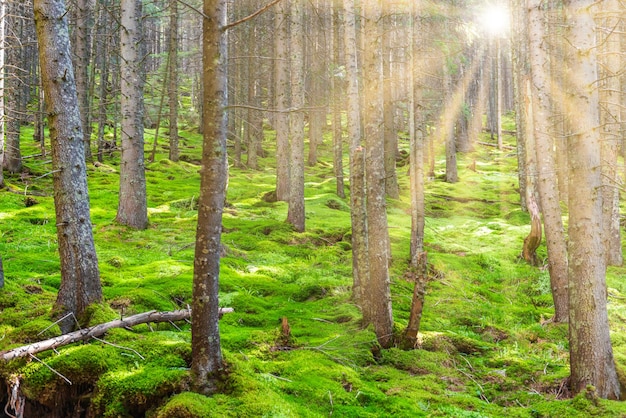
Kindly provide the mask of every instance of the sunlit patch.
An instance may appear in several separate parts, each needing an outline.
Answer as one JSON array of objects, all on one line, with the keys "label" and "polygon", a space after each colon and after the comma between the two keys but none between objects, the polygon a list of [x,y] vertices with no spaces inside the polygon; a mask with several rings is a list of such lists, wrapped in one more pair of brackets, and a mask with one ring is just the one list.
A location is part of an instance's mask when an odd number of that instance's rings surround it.
[{"label": "sunlit patch", "polygon": [[510,24],[509,16],[509,12],[507,8],[501,5],[486,5],[479,18],[479,23],[482,29],[489,35],[494,37],[503,36],[508,32]]}]

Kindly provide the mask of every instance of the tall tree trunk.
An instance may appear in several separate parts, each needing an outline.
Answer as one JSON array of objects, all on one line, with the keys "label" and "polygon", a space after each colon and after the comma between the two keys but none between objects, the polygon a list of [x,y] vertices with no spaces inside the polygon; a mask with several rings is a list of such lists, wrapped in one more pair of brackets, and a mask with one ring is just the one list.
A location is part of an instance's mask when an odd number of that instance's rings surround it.
[{"label": "tall tree trunk", "polygon": [[296,232],[303,232],[305,228],[304,183],[304,115],[303,111],[304,103],[304,34],[303,23],[304,13],[302,0],[295,0],[291,6],[291,52],[290,56],[291,88],[291,104],[293,109],[290,115],[290,180],[287,222],[291,224]]},{"label": "tall tree trunk", "polygon": [[76,71],[76,79],[81,121],[83,128],[85,157],[87,161],[92,161],[91,144],[91,113],[90,108],[91,98],[89,94],[90,79],[89,75],[92,46],[91,34],[94,21],[93,17],[95,13],[96,0],[77,0],[76,7],[75,43],[76,59],[74,60]]},{"label": "tall tree trunk", "polygon": [[217,391],[217,382],[224,370],[219,331],[219,276],[222,216],[225,199],[228,173],[226,142],[226,129],[227,125],[225,107],[227,103],[226,42],[226,34],[222,29],[226,22],[226,0],[204,0],[203,41],[203,77],[204,111],[203,144],[200,193],[198,201],[198,224],[196,234],[194,266],[192,312],[192,362],[191,367],[192,385],[196,392],[207,394]]},{"label": "tall tree trunk", "polygon": [[23,115],[26,109],[21,105],[24,101],[22,83],[26,82],[23,72],[25,71],[24,50],[21,37],[24,24],[24,5],[17,2],[10,2],[8,6],[8,23],[10,30],[6,35],[6,60],[7,66],[3,69],[6,76],[5,87],[5,102],[6,132],[5,153],[3,167],[12,174],[22,171],[22,160],[20,146],[20,135]]},{"label": "tall tree trunk", "polygon": [[620,10],[619,0],[606,0],[601,3],[603,17],[598,33],[602,35],[600,39],[602,58],[600,67],[604,71],[600,74],[601,114],[602,136],[601,147],[602,151],[603,193],[603,216],[604,242],[608,265],[621,265],[623,261],[620,226],[619,187],[618,156],[621,137],[620,126],[620,70],[620,35],[616,30],[620,23],[620,16],[624,14],[624,9]]},{"label": "tall tree trunk", "polygon": [[423,85],[421,65],[421,43],[418,35],[420,27],[418,14],[419,8],[414,2],[411,8],[411,25],[410,48],[412,60],[410,79],[410,110],[410,180],[411,202],[411,233],[409,273],[414,282],[414,287],[408,323],[404,336],[404,344],[411,348],[415,347],[420,326],[425,296],[425,286],[427,278],[427,255],[424,249],[425,207],[424,163],[425,151],[425,140],[423,108]]},{"label": "tall tree trunk", "polygon": [[275,78],[275,105],[278,111],[275,117],[276,121],[276,162],[277,166],[276,181],[276,198],[280,201],[288,201],[289,197],[289,181],[290,175],[289,166],[290,153],[289,142],[289,114],[285,112],[290,105],[288,96],[289,84],[289,3],[284,2],[280,2],[276,5],[275,26],[275,60],[274,64]]},{"label": "tall tree trunk", "polygon": [[592,14],[593,0],[571,0],[565,2],[568,27],[566,42],[570,47],[569,66],[572,77],[567,89],[569,93],[569,122],[573,133],[568,140],[569,150],[569,256],[569,324],[571,387],[574,394],[588,389],[591,384],[599,398],[620,399],[620,389],[611,344],[607,309],[606,270],[605,250],[602,238],[602,187],[599,103],[597,87],[597,73],[595,32],[595,24]]},{"label": "tall tree trunk", "polygon": [[364,287],[365,300],[364,309],[369,310],[371,319],[378,342],[384,348],[390,347],[393,342],[393,322],[390,291],[390,280],[388,266],[390,259],[385,193],[385,185],[383,107],[384,100],[383,87],[382,24],[382,0],[376,0],[363,4],[365,46],[363,58],[363,89],[365,96],[363,114],[363,121],[365,138],[366,184],[366,210],[369,271],[370,275],[368,283]]},{"label": "tall tree trunk", "polygon": [[148,226],[144,150],[144,140],[143,117],[144,113],[143,98],[144,72],[142,68],[141,15],[141,0],[121,0],[121,28],[120,32],[121,62],[121,116],[122,120],[119,203],[116,220],[120,223],[136,229],[144,229]]},{"label": "tall tree trunk", "polygon": [[[7,8],[7,0],[0,0],[0,70],[2,73],[0,77],[0,97],[4,98],[5,92],[5,79],[4,75],[5,69],[6,45],[6,24],[7,18],[6,14]],[[5,151],[6,114],[4,100],[0,100],[0,188],[4,188],[4,175],[3,171]]]},{"label": "tall tree trunk", "polygon": [[179,160],[179,146],[178,123],[178,74],[179,70],[178,63],[178,0],[169,0],[170,15],[169,32],[169,80],[168,87],[169,109],[169,159],[175,162]]},{"label": "tall tree trunk", "polygon": [[442,120],[443,125],[440,130],[444,136],[446,159],[446,163],[445,182],[452,183],[458,182],[458,174],[456,152],[456,144],[454,132],[454,116],[455,112],[453,96],[453,82],[449,67],[449,63],[444,64],[443,77],[444,101]]},{"label": "tall tree trunk", "polygon": [[355,0],[344,0],[344,23],[346,68],[347,88],[346,94],[347,100],[347,133],[349,145],[351,221],[352,231],[352,260],[353,282],[353,299],[363,309],[363,323],[369,323],[371,319],[369,313],[364,307],[364,285],[368,283],[369,267],[367,258],[368,250],[366,237],[365,178],[365,155],[362,140],[359,85],[357,54]]},{"label": "tall tree trunk", "polygon": [[533,124],[537,158],[538,180],[538,189],[540,197],[540,204],[544,220],[544,227],[547,245],[550,280],[555,309],[554,322],[567,322],[568,318],[567,274],[568,270],[566,245],[560,207],[556,173],[554,169],[556,165],[555,154],[553,148],[554,139],[549,136],[549,120],[551,113],[550,100],[549,96],[550,86],[546,72],[549,68],[549,60],[545,49],[544,14],[541,8],[541,0],[527,0],[529,12],[529,49],[531,69],[533,102]]},{"label": "tall tree trunk", "polygon": [[[70,51],[68,27],[66,17],[67,12],[63,0],[34,0],[35,23],[37,30],[42,81],[46,94],[46,104],[50,130],[50,139],[52,148],[54,200],[55,204],[58,246],[61,266],[61,284],[55,306],[57,313],[62,317],[71,311],[80,320],[89,304],[99,302],[102,297],[101,286],[91,224],[82,128]],[[75,320],[69,317],[60,322],[61,331],[68,332],[74,327]]]},{"label": "tall tree trunk", "polygon": [[391,45],[391,28],[388,20],[394,16],[385,16],[383,19],[385,26],[383,36],[383,95],[384,99],[383,108],[384,146],[385,186],[385,192],[387,196],[395,199],[399,199],[399,189],[396,168],[396,159],[398,152],[398,141],[394,118],[395,108],[393,98],[393,79],[391,59],[392,50]]},{"label": "tall tree trunk", "polygon": [[[333,166],[336,183],[336,193],[341,198],[345,198],[343,164],[343,133],[341,121],[342,97],[341,79],[338,74],[331,74],[332,108],[333,148]],[[340,0],[332,0],[333,21],[332,26],[332,39],[331,46],[333,53],[333,60],[336,66],[340,63],[341,38],[340,33],[342,21],[341,16],[341,7]]]}]

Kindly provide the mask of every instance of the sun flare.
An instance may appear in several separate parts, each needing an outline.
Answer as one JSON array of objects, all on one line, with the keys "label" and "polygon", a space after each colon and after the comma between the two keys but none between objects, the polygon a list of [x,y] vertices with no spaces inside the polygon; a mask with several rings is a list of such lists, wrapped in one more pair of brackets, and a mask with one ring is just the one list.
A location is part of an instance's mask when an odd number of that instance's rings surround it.
[{"label": "sun flare", "polygon": [[509,16],[509,12],[506,7],[499,5],[487,5],[480,15],[480,25],[487,34],[494,37],[503,36],[508,32],[510,24]]}]

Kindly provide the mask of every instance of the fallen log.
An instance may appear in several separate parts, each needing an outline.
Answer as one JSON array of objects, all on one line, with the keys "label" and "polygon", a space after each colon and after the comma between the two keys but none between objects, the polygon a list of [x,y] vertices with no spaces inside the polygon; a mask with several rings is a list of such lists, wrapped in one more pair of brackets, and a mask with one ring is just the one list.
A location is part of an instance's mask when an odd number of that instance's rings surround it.
[{"label": "fallen log", "polygon": [[[103,335],[110,329],[115,328],[125,328],[145,323],[158,322],[169,322],[178,321],[191,318],[191,309],[182,309],[184,310],[169,311],[163,312],[151,311],[142,313],[100,324],[35,343],[0,352],[0,359],[7,361],[17,358],[27,356],[73,343],[86,340]],[[234,308],[220,308],[220,318],[223,314],[233,312]]]}]

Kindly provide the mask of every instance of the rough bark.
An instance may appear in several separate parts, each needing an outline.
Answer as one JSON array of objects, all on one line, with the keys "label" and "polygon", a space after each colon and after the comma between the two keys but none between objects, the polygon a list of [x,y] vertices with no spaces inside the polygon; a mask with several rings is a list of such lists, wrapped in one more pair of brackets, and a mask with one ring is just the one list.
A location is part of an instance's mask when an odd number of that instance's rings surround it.
[{"label": "rough bark", "polygon": [[19,173],[22,169],[22,160],[20,146],[20,136],[22,120],[25,113],[24,98],[23,83],[25,83],[25,71],[24,49],[21,44],[24,24],[24,5],[17,2],[9,2],[8,7],[8,16],[6,16],[9,33],[5,33],[6,49],[6,67],[2,69],[6,77],[4,97],[5,103],[5,139],[5,153],[2,167],[11,173]]},{"label": "rough bark", "polygon": [[170,15],[169,30],[169,79],[168,88],[169,110],[169,159],[175,162],[179,160],[178,112],[178,74],[179,70],[178,63],[178,0],[169,0]]},{"label": "rough bark", "polygon": [[303,232],[305,228],[304,183],[304,115],[303,111],[304,103],[304,37],[303,20],[304,14],[302,0],[292,2],[291,9],[291,45],[290,62],[291,84],[291,104],[293,109],[290,115],[289,131],[290,135],[290,160],[289,195],[287,220],[293,227],[296,232]]},{"label": "rough bark", "polygon": [[91,119],[90,108],[91,98],[89,94],[90,79],[90,75],[89,71],[91,58],[92,44],[91,34],[94,21],[93,16],[94,16],[96,0],[77,0],[76,5],[76,24],[74,28],[75,50],[75,58],[74,62],[75,68],[77,89],[83,134],[85,157],[87,161],[92,160],[91,145]]},{"label": "rough bark", "polygon": [[[183,310],[160,312],[155,311],[145,312],[127,317],[118,319],[86,328],[45,340],[4,351],[0,353],[0,359],[7,361],[18,358],[36,354],[45,351],[54,349],[77,342],[86,340],[104,335],[108,330],[116,328],[129,328],[141,324],[148,323],[171,322],[185,320],[190,318],[192,311],[188,309]],[[220,318],[224,313],[229,313],[235,311],[231,308],[220,308]]]},{"label": "rough bark", "polygon": [[620,195],[619,190],[620,182],[618,168],[618,153],[619,143],[622,139],[620,129],[620,106],[621,85],[619,77],[622,70],[620,64],[620,35],[615,29],[619,26],[621,14],[625,13],[623,8],[620,12],[619,2],[615,0],[604,0],[602,4],[602,17],[598,33],[602,36],[599,40],[602,52],[600,69],[603,70],[600,75],[600,100],[602,135],[601,147],[602,151],[603,193],[603,223],[605,251],[608,265],[621,265],[623,260],[620,225]]},{"label": "rough bark", "polygon": [[393,99],[393,79],[391,59],[392,50],[391,47],[391,29],[388,21],[391,16],[387,16],[384,20],[387,20],[384,30],[383,37],[383,112],[384,150],[385,180],[385,194],[391,198],[399,199],[399,188],[396,167],[396,159],[398,152],[398,141],[394,118],[395,107]]},{"label": "rough bark", "polygon": [[567,322],[568,318],[567,274],[567,251],[562,220],[557,183],[557,178],[554,168],[556,164],[554,149],[554,139],[549,134],[549,120],[551,113],[551,105],[549,96],[550,86],[547,75],[549,67],[549,59],[545,49],[544,15],[539,0],[528,0],[527,4],[529,9],[529,50],[532,81],[531,85],[533,113],[533,123],[538,175],[537,185],[540,198],[540,204],[543,215],[548,257],[548,264],[555,311],[554,322]]},{"label": "rough bark", "polygon": [[219,330],[219,283],[220,249],[223,209],[225,201],[228,172],[226,144],[226,129],[227,125],[225,107],[227,103],[226,42],[226,33],[220,29],[226,24],[226,0],[205,0],[203,10],[205,17],[203,21],[203,92],[204,96],[203,119],[203,143],[200,193],[198,201],[198,219],[194,263],[192,312],[192,363],[191,367],[192,385],[195,391],[205,394],[213,393],[217,389],[216,384],[224,370]]},{"label": "rough bark", "polygon": [[[102,293],[89,210],[89,203],[82,126],[79,113],[78,101],[71,59],[66,11],[63,0],[34,0],[34,8],[39,48],[39,57],[43,85],[46,95],[46,107],[49,123],[52,159],[53,182],[58,246],[61,268],[61,283],[55,307],[60,317],[71,311],[80,319],[88,304],[101,301]],[[74,326],[74,320],[70,318],[60,323],[62,331],[68,331]]]},{"label": "rough bark", "polygon": [[[333,97],[332,114],[333,140],[333,168],[336,181],[336,193],[341,198],[345,198],[344,184],[343,153],[343,133],[341,120],[342,100],[342,88],[341,78],[337,75],[331,73],[331,89]],[[340,33],[342,22],[340,0],[333,0],[333,19],[332,44],[334,63],[340,63],[340,54],[342,39]]]},{"label": "rough bark", "polygon": [[390,260],[385,191],[384,143],[383,120],[384,103],[383,86],[382,25],[382,0],[377,0],[363,4],[365,49],[363,55],[363,88],[365,96],[363,112],[363,121],[365,141],[366,210],[369,272],[369,281],[364,288],[364,309],[369,310],[377,340],[382,347],[390,347],[393,342],[393,322],[390,291],[390,280],[388,266]]},{"label": "rough bark", "polygon": [[[5,67],[6,47],[6,20],[7,0],[0,0],[0,68],[3,72]],[[4,175],[3,171],[5,150],[5,118],[6,110],[4,100],[0,100],[0,188],[4,188]],[[0,97],[4,97],[5,93],[5,78],[3,75],[0,79]]]},{"label": "rough bark", "polygon": [[607,309],[606,262],[602,237],[602,186],[599,103],[597,87],[596,41],[594,36],[595,24],[590,10],[593,6],[592,0],[572,0],[565,2],[568,26],[566,42],[571,46],[568,62],[572,77],[566,88],[570,95],[569,122],[573,133],[568,140],[569,150],[569,297],[570,383],[573,394],[587,389],[591,385],[599,398],[617,399],[620,395],[620,385],[618,381],[611,344]]},{"label": "rough bark", "polygon": [[288,113],[284,112],[290,105],[288,93],[290,80],[289,79],[289,3],[285,2],[280,2],[276,5],[275,26],[275,44],[274,53],[276,58],[274,62],[275,101],[275,105],[278,110],[283,110],[275,115],[276,144],[276,162],[277,166],[276,181],[276,196],[278,201],[287,201],[289,197],[289,180],[290,176],[289,167],[290,150],[289,145],[289,117]]},{"label": "rough bark", "polygon": [[[369,275],[367,256],[367,249],[365,211],[364,152],[362,141],[358,69],[357,60],[356,20],[354,0],[344,0],[344,25],[347,89],[346,93],[347,103],[347,134],[349,146],[351,222],[352,232],[352,248],[353,298],[357,304],[363,308],[363,286],[367,283]],[[362,308],[364,323],[370,323],[369,312]]]},{"label": "rough bark", "polygon": [[120,37],[121,63],[120,67],[121,77],[121,148],[119,202],[116,219],[121,224],[138,229],[146,229],[148,224],[144,154],[143,101],[144,72],[142,68],[142,62],[141,41],[142,37],[141,26],[141,2],[137,0],[121,0],[121,21]]}]

